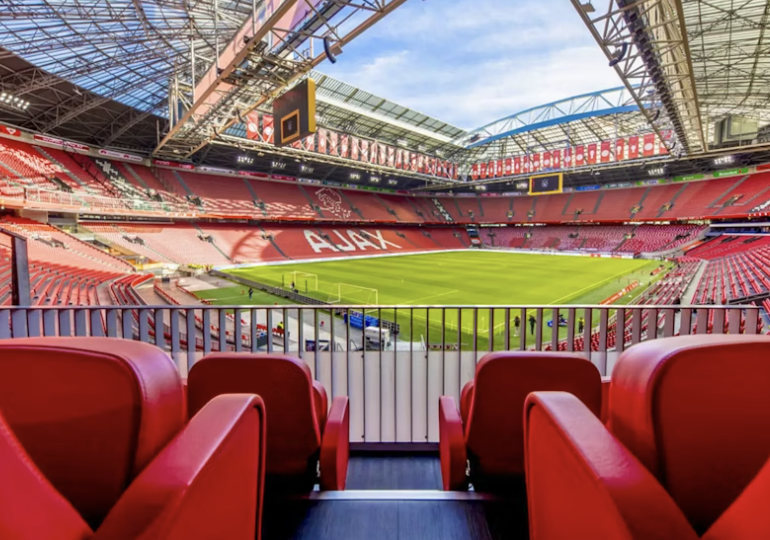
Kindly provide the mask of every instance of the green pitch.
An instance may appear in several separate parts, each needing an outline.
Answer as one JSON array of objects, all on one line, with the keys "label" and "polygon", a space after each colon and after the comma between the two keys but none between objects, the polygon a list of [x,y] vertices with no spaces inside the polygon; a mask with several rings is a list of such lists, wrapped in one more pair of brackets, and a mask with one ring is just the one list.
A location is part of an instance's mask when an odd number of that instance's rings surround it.
[{"label": "green pitch", "polygon": [[[486,251],[468,251],[281,265],[232,269],[229,273],[277,287],[289,288],[292,282],[301,293],[330,303],[364,305],[399,305],[398,311],[383,310],[382,317],[402,323],[402,339],[427,339],[433,343],[441,343],[441,311],[409,308],[413,306],[438,305],[461,306],[597,304],[634,280],[646,285],[661,275],[651,278],[648,273],[660,263],[641,260],[539,255]],[[454,309],[446,312],[444,342],[458,342],[458,318],[461,329],[459,339],[465,348],[469,347],[476,329],[477,347],[486,347],[491,332],[496,342],[504,339],[505,313],[504,309],[480,310],[475,325],[471,310]],[[270,305],[287,301],[266,297],[261,293],[250,302],[237,300],[241,286],[207,291],[206,298],[216,303],[226,304],[241,303]],[[626,303],[645,289],[644,285],[618,303]],[[550,328],[544,328],[543,338],[546,343],[551,339]],[[511,346],[519,345],[511,325]],[[410,311],[413,315],[414,327],[407,323]],[[520,311],[510,312],[511,321]],[[545,316],[549,320],[552,313],[548,310]]]}]

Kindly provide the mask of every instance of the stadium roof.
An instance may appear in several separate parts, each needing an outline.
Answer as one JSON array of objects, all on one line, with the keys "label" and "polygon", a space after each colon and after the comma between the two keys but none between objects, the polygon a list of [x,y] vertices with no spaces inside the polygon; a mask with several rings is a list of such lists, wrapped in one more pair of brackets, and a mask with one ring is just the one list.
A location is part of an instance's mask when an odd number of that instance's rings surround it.
[{"label": "stadium roof", "polygon": [[[770,122],[770,58],[766,53],[767,2],[745,0],[739,5],[727,0],[666,0],[609,2],[605,12],[579,0],[573,2],[625,86],[573,97],[521,111],[469,132],[313,70],[325,57],[318,37],[337,33],[337,43],[345,45],[405,0],[276,0],[270,5],[302,7],[288,31],[276,25],[283,13],[267,13],[263,33],[256,35],[252,0],[4,0],[0,21],[0,88],[30,101],[29,111],[0,108],[0,120],[13,125],[101,146],[116,146],[175,159],[211,160],[224,165],[234,153],[206,144],[214,140],[239,148],[230,135],[239,131],[237,116],[255,107],[269,112],[271,98],[308,73],[318,82],[317,107],[320,125],[466,163],[600,141],[650,131],[674,130],[672,144],[693,157],[715,149],[712,123],[731,114],[758,119],[760,131]],[[195,102],[203,98],[190,90],[214,64],[218,41],[220,53],[230,44],[262,43],[265,48],[245,51],[240,60],[219,63],[221,71],[245,72],[249,65],[269,58],[292,69],[279,77],[273,72],[267,85],[253,77],[244,84],[212,89],[219,101],[205,114],[195,113]],[[177,87],[172,93],[181,121],[168,123],[170,89]],[[357,167],[352,163],[329,165],[332,176]],[[749,146],[740,150],[765,152],[768,148]],[[261,148],[268,163],[273,149]],[[258,11],[268,3],[257,0]]]},{"label": "stadium roof", "polygon": [[517,155],[608,140],[649,131],[649,124],[625,86],[571,97],[531,108],[497,120],[463,135],[454,142],[470,149],[469,158],[474,161]]},{"label": "stadium roof", "polygon": [[[571,0],[574,6],[641,109],[657,130],[673,128],[682,153],[692,155],[711,151],[721,144],[714,137],[714,123],[731,115],[745,116],[757,121],[761,132],[770,120],[770,58],[767,53],[765,30],[768,22],[768,3],[764,0],[661,0],[647,2],[620,0],[595,7],[591,1]],[[739,144],[752,145],[751,137]]]},{"label": "stadium roof", "polygon": [[388,143],[429,153],[445,150],[448,154],[461,149],[452,142],[467,133],[459,128],[403,106],[318,72],[313,72],[309,75],[317,81],[317,111],[321,125],[366,137],[377,139]]}]

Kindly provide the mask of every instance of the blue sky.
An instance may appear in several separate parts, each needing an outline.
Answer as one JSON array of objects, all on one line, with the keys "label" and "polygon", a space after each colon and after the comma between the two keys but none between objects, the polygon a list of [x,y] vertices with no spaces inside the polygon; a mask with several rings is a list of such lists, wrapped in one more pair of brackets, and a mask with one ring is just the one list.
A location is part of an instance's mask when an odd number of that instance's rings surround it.
[{"label": "blue sky", "polygon": [[408,0],[405,4],[347,46],[335,65],[325,62],[318,70],[348,83],[462,128],[471,129],[527,108],[579,94],[619,86],[620,81],[568,0]]}]

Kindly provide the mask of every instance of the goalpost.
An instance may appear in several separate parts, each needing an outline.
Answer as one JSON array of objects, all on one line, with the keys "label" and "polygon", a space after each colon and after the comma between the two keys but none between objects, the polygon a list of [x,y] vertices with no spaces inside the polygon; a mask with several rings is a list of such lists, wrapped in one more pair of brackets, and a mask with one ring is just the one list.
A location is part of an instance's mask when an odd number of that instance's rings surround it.
[{"label": "goalpost", "polygon": [[378,289],[359,286],[340,282],[336,284],[336,290],[330,294],[328,301],[329,304],[338,303],[344,303],[366,305],[379,305]]},{"label": "goalpost", "polygon": [[297,290],[306,292],[309,291],[318,291],[318,278],[317,274],[313,273],[298,271],[292,271],[290,274],[290,281],[284,284],[285,287],[290,288],[292,283],[293,283]]}]

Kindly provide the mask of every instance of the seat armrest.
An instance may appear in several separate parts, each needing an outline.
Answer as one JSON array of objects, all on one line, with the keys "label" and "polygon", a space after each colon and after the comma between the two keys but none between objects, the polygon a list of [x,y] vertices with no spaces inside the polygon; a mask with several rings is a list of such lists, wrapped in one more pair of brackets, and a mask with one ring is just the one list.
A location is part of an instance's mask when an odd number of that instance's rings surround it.
[{"label": "seat armrest", "polygon": [[601,409],[600,418],[603,424],[607,425],[609,418],[609,400],[610,392],[609,392],[611,381],[611,377],[602,377],[601,383],[602,395]]},{"label": "seat armrest", "polygon": [[467,456],[463,430],[463,423],[453,398],[442,395],[439,399],[439,446],[443,488],[448,491],[467,489],[468,483],[466,473]]},{"label": "seat armrest", "polygon": [[524,410],[525,463],[530,539],[535,540],[558,538],[600,538],[606,540],[697,540],[697,536],[682,512],[657,480],[625,446],[612,435],[591,410],[572,394],[565,392],[533,392],[527,397]]},{"label": "seat armrest", "polygon": [[345,396],[340,396],[333,399],[331,409],[328,416],[322,438],[320,454],[320,489],[325,490],[345,490],[349,456],[349,441],[350,437],[349,418],[349,399]]},{"label": "seat armrest", "polygon": [[763,538],[770,538],[770,514],[767,510],[767,504],[770,499],[770,461],[769,459],[741,494],[708,530],[702,540],[751,540]]},{"label": "seat armrest", "polygon": [[150,463],[131,484],[97,531],[92,540],[116,540],[141,538],[145,540],[178,540],[197,538],[259,539],[264,484],[266,439],[265,408],[261,398],[252,394],[230,394],[216,397],[204,406],[189,423]]},{"label": "seat armrest", "polygon": [[314,380],[312,384],[313,397],[313,401],[316,412],[316,415],[320,433],[323,433],[328,415],[328,400],[326,391],[323,385],[318,381]]}]

